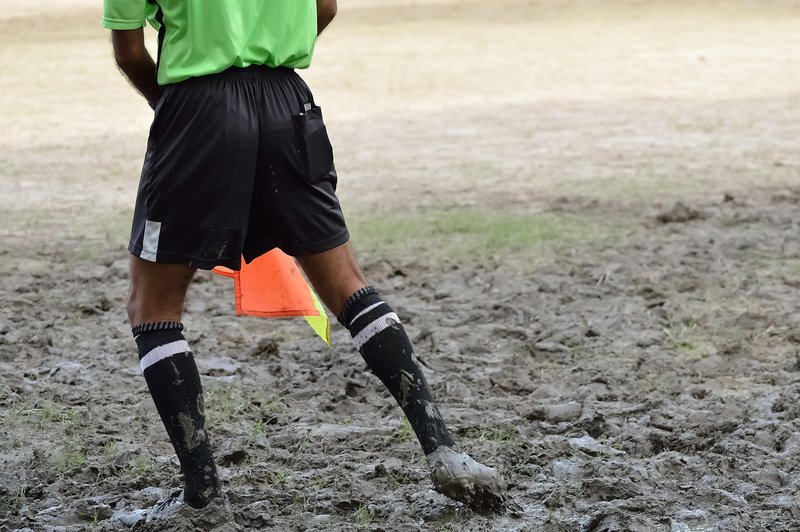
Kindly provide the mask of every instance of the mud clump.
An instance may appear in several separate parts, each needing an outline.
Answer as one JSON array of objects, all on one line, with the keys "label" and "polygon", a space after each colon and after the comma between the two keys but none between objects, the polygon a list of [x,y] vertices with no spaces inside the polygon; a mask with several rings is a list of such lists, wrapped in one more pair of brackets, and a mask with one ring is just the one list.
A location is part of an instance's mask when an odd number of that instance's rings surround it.
[{"label": "mud clump", "polygon": [[685,223],[689,221],[706,219],[709,215],[699,210],[688,206],[682,202],[678,201],[670,210],[660,213],[656,216],[656,220],[662,224],[677,223]]},{"label": "mud clump", "polygon": [[508,499],[506,482],[495,469],[479,463],[466,454],[458,452],[446,446],[441,446],[426,457],[431,471],[431,477],[436,491],[453,499],[466,504],[475,511],[483,513],[501,510]]}]

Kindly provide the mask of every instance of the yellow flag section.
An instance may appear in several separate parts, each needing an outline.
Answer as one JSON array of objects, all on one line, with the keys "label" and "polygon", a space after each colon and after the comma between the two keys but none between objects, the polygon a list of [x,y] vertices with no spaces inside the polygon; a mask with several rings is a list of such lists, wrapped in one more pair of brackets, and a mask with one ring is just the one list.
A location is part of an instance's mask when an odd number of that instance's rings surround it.
[{"label": "yellow flag section", "polygon": [[275,249],[246,264],[242,261],[241,271],[235,271],[222,267],[214,267],[214,272],[234,279],[236,314],[263,317],[280,317],[303,316],[312,328],[326,343],[330,346],[330,323],[322,305],[317,296],[306,281],[294,260],[279,250]]}]

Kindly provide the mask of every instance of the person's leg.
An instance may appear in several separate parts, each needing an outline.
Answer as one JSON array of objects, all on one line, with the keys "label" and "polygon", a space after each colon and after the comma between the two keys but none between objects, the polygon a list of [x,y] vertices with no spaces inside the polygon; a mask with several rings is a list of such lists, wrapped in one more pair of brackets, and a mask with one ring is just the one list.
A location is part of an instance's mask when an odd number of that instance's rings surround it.
[{"label": "person's leg", "polygon": [[[250,209],[258,217],[251,221],[244,253],[246,259],[254,258],[274,246],[295,257],[324,303],[348,330],[367,365],[380,379],[400,405],[426,454],[436,489],[450,497],[478,507],[495,506],[503,500],[503,482],[494,470],[477,463],[468,456],[457,451],[414,355],[413,348],[397,315],[368,283],[358,265],[348,242],[349,235],[339,201],[335,194],[338,177],[334,166],[333,153],[322,119],[322,115],[307,87],[294,72],[282,75],[283,94],[293,94],[298,100],[284,102],[284,109],[293,116],[291,129],[279,130],[273,126],[282,119],[263,112],[259,115],[268,122],[261,129],[275,134],[262,134],[257,166],[269,177],[255,196],[260,201]],[[264,224],[264,212],[270,212],[276,224]],[[277,108],[272,102],[263,109]],[[256,229],[259,225],[264,229],[262,235]]]},{"label": "person's leg", "polygon": [[184,499],[190,506],[201,508],[219,494],[219,481],[205,425],[202,386],[192,353],[183,335],[181,321],[185,296],[195,270],[190,266],[152,263],[131,255],[130,270],[130,288],[128,300],[128,314],[139,352],[140,365],[152,397],[178,457],[184,477]]},{"label": "person's leg", "polygon": [[440,414],[421,369],[414,356],[413,348],[399,319],[393,310],[367,282],[356,261],[348,242],[325,252],[297,257],[298,261],[322,300],[331,311],[336,313],[340,323],[348,329],[367,365],[380,379],[400,405],[409,421],[426,455],[430,454],[442,445],[452,447],[454,443]]},{"label": "person's leg", "polygon": [[414,355],[413,347],[396,313],[367,282],[356,261],[348,242],[330,250],[296,258],[324,303],[337,317],[340,323],[347,328],[367,365],[384,384],[401,407],[414,431],[428,460],[435,488],[449,497],[465,502],[478,509],[497,508],[504,500],[505,483],[495,471],[474,461],[468,455],[458,452],[431,393],[423,373]]}]

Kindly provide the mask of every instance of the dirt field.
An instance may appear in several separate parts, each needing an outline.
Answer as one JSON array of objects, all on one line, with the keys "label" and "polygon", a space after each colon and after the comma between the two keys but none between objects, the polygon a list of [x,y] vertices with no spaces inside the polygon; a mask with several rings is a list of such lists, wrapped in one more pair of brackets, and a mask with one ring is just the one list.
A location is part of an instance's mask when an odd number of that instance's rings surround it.
[{"label": "dirt field", "polygon": [[[463,449],[507,474],[519,512],[479,516],[432,491],[422,455],[408,425],[337,324],[329,351],[300,320],[235,319],[229,280],[199,273],[191,291],[184,322],[204,378],[207,412],[222,476],[240,524],[249,530],[614,531],[784,531],[800,529],[800,237],[800,1],[730,2],[361,0],[341,3],[339,17],[318,44],[315,66],[304,74],[326,114],[337,157],[341,196],[365,270],[406,323],[439,401]],[[0,0],[0,439],[0,530],[116,530],[111,517],[147,507],[181,484],[177,464],[139,372],[123,306],[127,287],[127,233],[151,112],[115,71],[96,1]]]}]

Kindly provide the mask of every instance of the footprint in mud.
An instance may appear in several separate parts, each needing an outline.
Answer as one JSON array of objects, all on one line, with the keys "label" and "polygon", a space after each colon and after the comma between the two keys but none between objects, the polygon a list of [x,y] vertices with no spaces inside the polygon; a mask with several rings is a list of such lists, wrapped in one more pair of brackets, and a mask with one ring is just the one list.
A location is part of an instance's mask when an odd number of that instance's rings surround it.
[{"label": "footprint in mud", "polygon": [[218,497],[214,499],[205,507],[201,509],[196,509],[189,506],[183,501],[182,491],[176,491],[161,500],[153,507],[148,510],[118,511],[110,518],[110,523],[117,530],[123,527],[132,527],[141,532],[198,532],[202,531],[215,532],[238,531],[242,529],[234,520],[232,508],[226,497]]},{"label": "footprint in mud", "polygon": [[435,490],[452,499],[466,504],[474,510],[480,513],[499,511],[507,507],[510,500],[507,493],[507,486],[505,481],[495,469],[479,463],[466,454],[445,446],[440,446],[427,457]]}]

